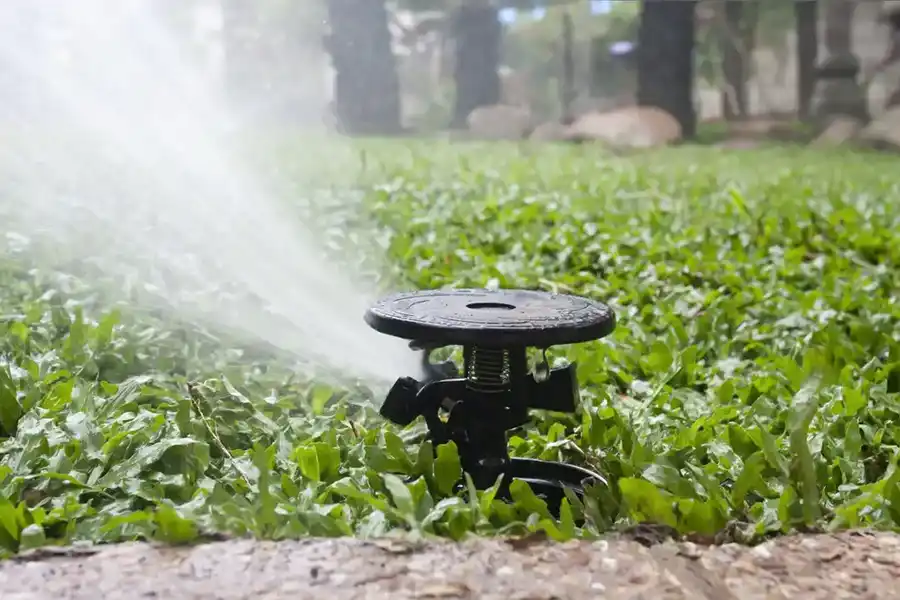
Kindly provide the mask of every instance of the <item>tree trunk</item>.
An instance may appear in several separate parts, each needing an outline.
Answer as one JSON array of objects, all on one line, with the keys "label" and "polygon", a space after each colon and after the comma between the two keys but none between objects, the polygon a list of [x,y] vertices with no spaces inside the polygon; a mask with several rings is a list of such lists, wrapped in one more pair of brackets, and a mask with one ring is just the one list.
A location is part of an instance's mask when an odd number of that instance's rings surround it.
[{"label": "tree trunk", "polygon": [[797,0],[794,4],[796,27],[797,51],[797,76],[798,118],[804,121],[810,119],[812,98],[814,92],[816,79],[815,72],[818,55],[818,0]]},{"label": "tree trunk", "polygon": [[722,91],[722,106],[723,116],[728,120],[747,117],[749,113],[747,85],[750,74],[749,67],[755,47],[755,33],[759,15],[759,3],[742,0],[724,0],[724,25],[721,38],[722,68],[726,88]]},{"label": "tree trunk", "polygon": [[498,104],[501,97],[501,85],[499,71],[502,31],[497,8],[485,5],[467,3],[458,8],[453,18],[452,28],[455,47],[455,73],[456,95],[452,126],[458,128],[465,128],[468,115],[477,107]]},{"label": "tree trunk", "polygon": [[327,0],[327,10],[330,33],[325,40],[326,49],[330,55],[335,73],[334,96],[334,112],[344,131],[351,135],[393,135],[401,132],[401,107],[399,79],[388,26],[388,14],[384,0]]},{"label": "tree trunk", "polygon": [[638,84],[637,99],[639,105],[657,107],[671,114],[681,124],[683,137],[690,138],[696,134],[696,114],[693,98],[693,82],[694,78],[693,53],[695,38],[695,0],[643,0],[638,45]]},{"label": "tree trunk", "polygon": [[567,11],[562,17],[562,72],[560,94],[562,122],[567,124],[571,123],[574,117],[572,113],[575,96],[574,49],[574,29],[571,15]]}]

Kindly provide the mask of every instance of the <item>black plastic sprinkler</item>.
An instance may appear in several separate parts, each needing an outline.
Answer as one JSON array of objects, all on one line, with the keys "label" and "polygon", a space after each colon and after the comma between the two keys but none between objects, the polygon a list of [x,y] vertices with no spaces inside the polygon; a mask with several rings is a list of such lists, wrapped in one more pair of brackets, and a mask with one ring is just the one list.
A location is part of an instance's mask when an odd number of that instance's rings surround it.
[{"label": "black plastic sprinkler", "polygon": [[[381,408],[380,414],[397,425],[407,426],[420,416],[425,419],[433,445],[455,441],[464,471],[468,473],[478,489],[487,489],[502,478],[497,495],[508,499],[511,480],[525,480],[556,514],[567,488],[580,497],[588,485],[607,484],[603,476],[578,466],[556,462],[508,456],[507,432],[528,423],[528,409],[575,413],[579,396],[575,364],[550,370],[545,351],[551,346],[592,341],[609,335],[615,328],[615,315],[607,305],[576,296],[525,290],[483,290],[466,289],[411,292],[385,297],[368,310],[364,321],[379,332],[412,341],[410,347],[424,352],[424,381],[407,376],[396,380]],[[434,364],[428,359],[432,351],[446,346],[463,346],[463,374],[452,362]],[[529,371],[526,349],[536,348],[542,351],[542,361]]]}]

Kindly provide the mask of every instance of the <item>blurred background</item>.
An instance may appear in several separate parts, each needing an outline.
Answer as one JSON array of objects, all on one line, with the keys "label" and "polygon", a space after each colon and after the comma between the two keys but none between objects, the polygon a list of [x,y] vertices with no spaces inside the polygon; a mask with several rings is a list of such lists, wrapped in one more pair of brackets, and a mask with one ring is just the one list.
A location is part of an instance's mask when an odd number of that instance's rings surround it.
[{"label": "blurred background", "polygon": [[[891,106],[900,103],[896,34],[896,2],[841,0],[657,0],[633,1],[587,0],[227,0],[157,0],[158,10],[184,43],[185,55],[227,90],[242,120],[257,126],[324,128],[351,135],[427,135],[448,131],[482,138],[601,139],[626,145],[656,145],[683,139],[711,138],[744,142],[760,138],[837,141],[866,138],[885,147],[899,135],[886,124]],[[67,54],[65,28],[45,15],[35,18],[32,35],[41,37],[48,57],[55,60],[78,60]],[[639,110],[635,107],[657,107],[658,111]]]}]

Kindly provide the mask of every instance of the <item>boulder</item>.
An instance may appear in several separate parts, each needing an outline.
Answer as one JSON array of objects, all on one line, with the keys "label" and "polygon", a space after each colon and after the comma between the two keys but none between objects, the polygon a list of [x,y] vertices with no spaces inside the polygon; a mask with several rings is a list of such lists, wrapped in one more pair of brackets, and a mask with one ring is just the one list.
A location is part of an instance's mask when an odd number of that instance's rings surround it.
[{"label": "boulder", "polygon": [[472,137],[479,139],[498,140],[520,140],[526,138],[534,126],[532,114],[528,108],[519,106],[498,104],[499,105],[482,106],[472,111],[467,118],[468,129]]},{"label": "boulder", "polygon": [[569,128],[568,138],[574,141],[596,141],[604,143],[614,148],[630,149],[650,148],[672,144],[680,140],[682,136],[681,126],[675,118],[667,112],[655,107],[632,106],[609,111],[588,113],[577,119]]},{"label": "boulder", "polygon": [[858,133],[857,142],[867,147],[884,150],[900,151],[900,106],[894,106],[877,117]]}]

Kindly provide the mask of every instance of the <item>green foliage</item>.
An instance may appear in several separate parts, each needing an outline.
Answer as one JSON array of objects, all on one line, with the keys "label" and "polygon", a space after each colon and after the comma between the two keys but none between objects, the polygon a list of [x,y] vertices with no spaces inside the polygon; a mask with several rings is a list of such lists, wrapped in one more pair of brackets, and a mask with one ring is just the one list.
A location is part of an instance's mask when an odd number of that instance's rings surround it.
[{"label": "green foliage", "polygon": [[[612,303],[620,320],[616,333],[603,341],[553,350],[553,357],[578,361],[583,407],[577,416],[535,415],[534,425],[510,436],[513,454],[589,465],[609,476],[610,486],[591,489],[583,501],[571,496],[557,520],[522,482],[514,486],[510,505],[495,499],[496,490],[454,489],[461,470],[455,446],[418,446],[421,423],[405,431],[384,423],[372,410],[372,394],[363,388],[329,389],[253,348],[238,353],[225,341],[99,301],[87,283],[7,261],[0,270],[0,546],[6,552],[79,540],[155,539],[184,544],[217,532],[277,539],[302,536],[379,536],[393,530],[449,537],[543,531],[555,539],[595,536],[628,522],[650,521],[708,535],[733,526],[750,538],[808,527],[895,527],[900,519],[900,302],[899,192],[889,158],[771,150],[735,154],[685,149],[617,159],[592,149],[509,145],[450,147],[431,141],[362,144],[363,209],[338,193],[321,197],[322,229],[354,219],[369,224],[386,246],[397,284],[422,287],[499,285],[574,292]],[[336,151],[332,167],[347,179],[355,163]],[[284,152],[285,167],[296,163],[296,154]],[[343,251],[351,251],[355,236],[345,236]]]}]

